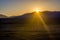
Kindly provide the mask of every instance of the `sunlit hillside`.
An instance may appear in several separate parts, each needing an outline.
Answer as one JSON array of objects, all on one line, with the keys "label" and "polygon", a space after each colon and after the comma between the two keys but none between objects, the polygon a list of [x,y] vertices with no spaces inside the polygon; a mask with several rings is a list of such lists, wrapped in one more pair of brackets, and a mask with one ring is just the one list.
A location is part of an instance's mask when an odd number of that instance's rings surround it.
[{"label": "sunlit hillside", "polygon": [[58,39],[59,35],[58,35],[60,32],[59,33],[60,28],[59,30],[60,26],[60,12],[58,11],[59,12],[55,11],[52,11],[54,12],[48,11],[41,12],[37,11],[39,12],[25,13],[25,14],[21,16],[17,16],[6,18],[0,18],[0,24],[1,22],[0,29],[0,34],[1,38],[0,39],[5,40],[3,39],[9,40],[13,40],[11,39],[15,40],[19,39],[17,40],[38,40],[36,39],[41,40],[39,39],[44,40],[46,39],[47,40],[49,39],[52,40]]}]

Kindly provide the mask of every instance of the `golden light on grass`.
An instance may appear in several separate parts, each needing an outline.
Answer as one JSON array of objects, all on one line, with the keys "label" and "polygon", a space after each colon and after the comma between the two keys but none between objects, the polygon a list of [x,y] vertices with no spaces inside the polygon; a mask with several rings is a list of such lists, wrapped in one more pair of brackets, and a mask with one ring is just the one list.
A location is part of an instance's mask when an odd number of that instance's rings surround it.
[{"label": "golden light on grass", "polygon": [[[30,27],[32,31],[40,31],[40,29],[47,31],[47,33],[48,33],[50,38],[52,38],[53,37],[48,26],[45,22],[42,16],[43,13],[40,13],[40,10],[35,10],[35,11],[32,18],[30,19],[29,24]],[[32,26],[32,27],[31,28],[31,26]]]},{"label": "golden light on grass", "polygon": [[[50,38],[52,38],[53,37],[48,26],[45,22],[45,21],[42,16],[44,14],[40,11],[42,10],[36,9],[35,8],[33,15],[32,13],[32,17],[28,19],[29,23],[28,21],[28,25],[25,30],[28,31],[26,30],[31,31],[39,31],[37,32],[42,31],[47,31],[47,33],[48,33]],[[34,34],[36,34],[35,32]],[[43,33],[42,32],[42,34],[43,34]]]}]

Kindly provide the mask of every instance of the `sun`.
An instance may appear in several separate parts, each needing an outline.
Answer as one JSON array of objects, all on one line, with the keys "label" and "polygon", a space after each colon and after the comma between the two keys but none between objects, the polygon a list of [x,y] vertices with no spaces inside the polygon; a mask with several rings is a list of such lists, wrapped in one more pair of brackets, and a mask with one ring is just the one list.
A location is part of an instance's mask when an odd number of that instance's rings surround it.
[{"label": "sun", "polygon": [[38,9],[36,9],[35,12],[38,13],[41,11]]},{"label": "sun", "polygon": [[43,11],[42,7],[37,7],[39,6],[35,7],[31,10],[33,10],[33,12],[39,13]]},{"label": "sun", "polygon": [[38,9],[33,10],[37,13],[39,13],[41,11]]},{"label": "sun", "polygon": [[34,15],[37,16],[39,16],[43,14],[41,9],[36,8],[34,11]]}]

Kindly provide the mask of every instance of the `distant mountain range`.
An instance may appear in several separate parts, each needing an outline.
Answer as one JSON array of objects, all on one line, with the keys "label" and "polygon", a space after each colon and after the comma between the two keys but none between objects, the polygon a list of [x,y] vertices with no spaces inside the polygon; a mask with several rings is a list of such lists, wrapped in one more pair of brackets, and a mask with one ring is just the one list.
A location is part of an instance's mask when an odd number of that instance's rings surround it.
[{"label": "distant mountain range", "polygon": [[[38,13],[39,15],[35,15],[36,12],[32,12],[32,13],[26,13],[24,15],[21,15],[21,16],[13,16],[13,17],[7,17],[7,16],[3,15],[0,16],[1,18],[0,18],[0,40],[49,40],[50,39],[50,40],[59,40],[60,39],[60,11],[54,11],[54,12],[53,11],[44,11],[44,12],[39,12],[43,14],[40,14]],[[41,22],[41,20],[39,18],[42,18],[44,20],[44,23]],[[36,18],[38,18],[37,20]],[[31,21],[32,19],[33,21]],[[33,17],[35,17],[33,18]],[[35,15],[35,16],[34,16]],[[35,18],[35,19],[34,18]],[[34,20],[33,19],[34,19]],[[46,24],[45,24],[46,23]]]},{"label": "distant mountain range", "polygon": [[6,18],[7,16],[0,14],[0,18]]},{"label": "distant mountain range", "polygon": [[[1,19],[0,17],[0,23],[17,23],[26,24],[28,21],[28,19],[32,18],[34,14],[34,12],[30,13],[25,13],[25,14],[21,16],[17,16],[6,18],[2,18],[7,16],[3,16],[3,14]],[[43,13],[42,16],[42,17],[48,25],[49,23],[52,24],[50,23],[54,24],[60,24],[60,11],[43,11],[45,12],[40,12]]]}]

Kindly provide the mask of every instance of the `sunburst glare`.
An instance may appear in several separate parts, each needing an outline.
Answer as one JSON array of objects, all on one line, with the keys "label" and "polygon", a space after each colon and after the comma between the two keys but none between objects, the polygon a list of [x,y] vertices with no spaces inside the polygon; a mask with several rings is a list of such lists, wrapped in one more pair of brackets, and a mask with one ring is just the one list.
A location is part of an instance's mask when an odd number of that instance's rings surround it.
[{"label": "sunburst glare", "polygon": [[[29,30],[29,29],[33,31],[38,31],[42,30],[43,31],[47,31],[47,33],[48,33],[50,38],[52,38],[53,37],[50,31],[48,26],[45,22],[41,14],[42,14],[44,13],[40,13],[38,9],[37,11],[34,12],[36,13],[34,13],[32,18],[29,19],[29,24],[30,28],[25,30]],[[42,25],[43,25],[43,26],[42,27]]]}]

